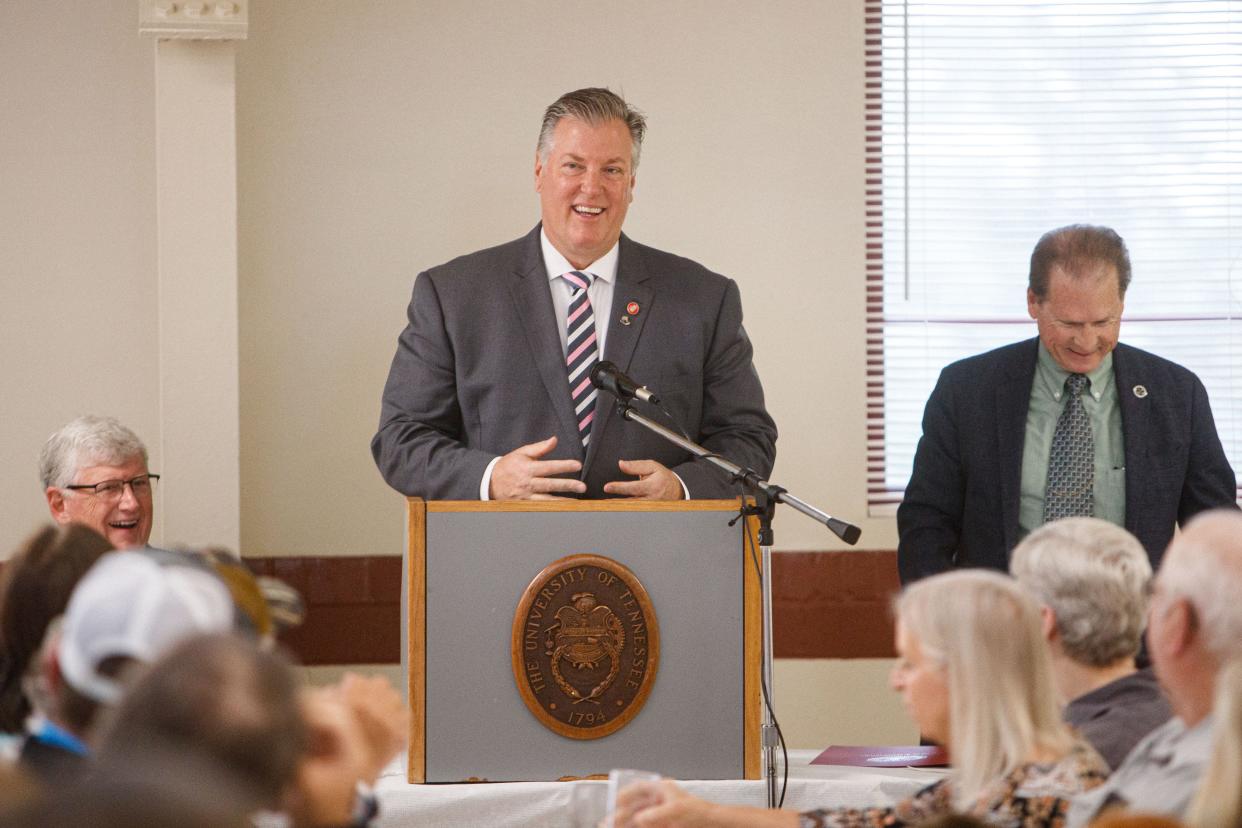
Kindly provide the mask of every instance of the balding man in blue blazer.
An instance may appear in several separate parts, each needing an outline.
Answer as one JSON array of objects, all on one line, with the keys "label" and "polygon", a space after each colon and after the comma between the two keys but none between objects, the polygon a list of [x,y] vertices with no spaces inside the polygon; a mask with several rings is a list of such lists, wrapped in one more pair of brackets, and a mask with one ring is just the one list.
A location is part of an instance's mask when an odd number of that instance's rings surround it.
[{"label": "balding man in blue blazer", "polygon": [[1074,225],[1045,234],[1032,257],[1027,309],[1038,325],[1039,337],[954,363],[944,369],[926,407],[912,476],[898,512],[900,578],[905,583],[955,567],[1008,568],[1009,554],[1020,539],[1046,520],[1049,456],[1057,421],[1071,401],[1067,379],[1075,375],[1088,378],[1081,398],[1094,435],[1092,514],[1125,527],[1142,542],[1155,568],[1176,527],[1203,510],[1236,504],[1236,479],[1218,437],[1204,385],[1190,370],[1155,355],[1117,342],[1130,265],[1123,240],[1108,228]]}]

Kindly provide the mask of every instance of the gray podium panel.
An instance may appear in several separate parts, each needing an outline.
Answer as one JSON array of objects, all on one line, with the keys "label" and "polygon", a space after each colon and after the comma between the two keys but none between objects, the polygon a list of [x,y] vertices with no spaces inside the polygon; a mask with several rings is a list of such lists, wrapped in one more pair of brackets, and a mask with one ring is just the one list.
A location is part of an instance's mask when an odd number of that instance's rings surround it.
[{"label": "gray podium panel", "polygon": [[[607,772],[614,767],[637,767],[685,779],[720,779],[744,777],[744,579],[741,524],[727,526],[735,513],[720,511],[427,512],[426,521],[425,749],[427,782],[547,780]],[[512,675],[510,649],[513,616],[524,590],[545,566],[569,554],[606,555],[631,569],[649,592],[660,630],[660,664],[652,692],[640,713],[622,730],[594,741],[570,739],[545,728],[525,707]]]}]

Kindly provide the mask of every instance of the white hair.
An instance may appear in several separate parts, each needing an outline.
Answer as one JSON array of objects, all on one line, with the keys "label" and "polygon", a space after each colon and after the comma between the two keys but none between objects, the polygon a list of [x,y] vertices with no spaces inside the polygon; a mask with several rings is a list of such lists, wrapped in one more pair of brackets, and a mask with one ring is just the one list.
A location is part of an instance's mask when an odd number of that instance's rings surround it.
[{"label": "white hair", "polygon": [[953,760],[952,781],[955,806],[965,811],[985,789],[1044,749],[1063,756],[1072,746],[1072,736],[1062,721],[1055,694],[1050,658],[1041,634],[1040,611],[1031,595],[1006,575],[984,570],[963,570],[936,575],[907,587],[895,602],[896,615],[906,630],[916,636],[924,655],[944,667],[949,698],[949,750]]},{"label": "white hair", "polygon": [[1166,551],[1158,576],[1162,593],[1187,600],[1195,609],[1206,650],[1222,661],[1242,655],[1242,529],[1242,511],[1219,509],[1197,515],[1174,540]]},{"label": "white hair", "polygon": [[70,485],[79,470],[88,465],[120,465],[140,456],[144,464],[148,462],[147,449],[137,435],[114,418],[88,415],[76,418],[52,434],[45,443],[39,456],[39,471],[44,488]]},{"label": "white hair", "polygon": [[1091,667],[1107,667],[1138,653],[1143,632],[1152,567],[1139,540],[1122,528],[1098,518],[1078,517],[1051,522],[1035,530],[1014,549],[1010,563],[1011,574],[1054,613],[1062,647],[1070,659]]}]

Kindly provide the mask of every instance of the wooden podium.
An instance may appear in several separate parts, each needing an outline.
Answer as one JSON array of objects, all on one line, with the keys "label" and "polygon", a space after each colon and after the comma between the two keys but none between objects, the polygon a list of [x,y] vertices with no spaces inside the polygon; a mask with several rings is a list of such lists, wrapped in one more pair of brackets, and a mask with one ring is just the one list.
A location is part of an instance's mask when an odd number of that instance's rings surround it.
[{"label": "wooden podium", "polygon": [[[737,501],[640,502],[624,500],[521,502],[432,501],[410,498],[408,502],[408,680],[411,723],[409,782],[540,781],[604,774],[616,767],[643,768],[681,779],[759,778],[761,596],[753,557],[754,519],[728,526],[739,510]],[[646,703],[624,727],[599,738],[567,738],[543,724],[522,700],[512,657],[515,612],[531,581],[556,560],[579,554],[601,556],[621,564],[642,582],[658,623],[659,661]]]}]

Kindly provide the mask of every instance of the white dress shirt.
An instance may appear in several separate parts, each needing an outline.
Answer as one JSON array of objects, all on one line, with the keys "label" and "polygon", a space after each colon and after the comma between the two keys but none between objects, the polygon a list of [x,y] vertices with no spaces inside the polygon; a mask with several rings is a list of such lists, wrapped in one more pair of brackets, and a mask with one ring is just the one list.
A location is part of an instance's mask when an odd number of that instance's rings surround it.
[{"label": "white dress shirt", "polygon": [[[568,334],[567,329],[568,306],[573,288],[562,276],[574,270],[589,273],[594,277],[587,292],[595,318],[597,353],[603,356],[619,258],[619,243],[615,243],[604,255],[584,268],[575,268],[552,244],[545,231],[540,229],[541,246],[563,354],[567,351]],[[487,466],[480,485],[480,500],[489,500],[491,475],[500,457],[496,457]]]}]

